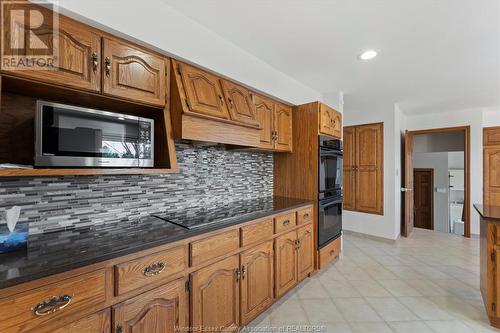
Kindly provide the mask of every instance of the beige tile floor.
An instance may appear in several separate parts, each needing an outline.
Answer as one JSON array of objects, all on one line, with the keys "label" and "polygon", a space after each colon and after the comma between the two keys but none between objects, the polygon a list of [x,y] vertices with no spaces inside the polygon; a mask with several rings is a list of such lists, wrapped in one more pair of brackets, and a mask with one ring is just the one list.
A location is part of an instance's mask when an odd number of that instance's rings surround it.
[{"label": "beige tile floor", "polygon": [[479,288],[479,239],[475,237],[468,239],[458,236],[419,229],[415,229],[411,237],[399,239],[395,242],[386,242],[353,235],[344,236],[343,254],[337,262],[302,283],[254,321],[248,326],[258,326],[258,332],[266,332],[268,326],[275,332],[284,325],[319,325],[325,327],[326,332],[406,332],[410,333],[427,332],[448,332],[452,333],[471,332],[500,332],[489,326],[483,305]]}]

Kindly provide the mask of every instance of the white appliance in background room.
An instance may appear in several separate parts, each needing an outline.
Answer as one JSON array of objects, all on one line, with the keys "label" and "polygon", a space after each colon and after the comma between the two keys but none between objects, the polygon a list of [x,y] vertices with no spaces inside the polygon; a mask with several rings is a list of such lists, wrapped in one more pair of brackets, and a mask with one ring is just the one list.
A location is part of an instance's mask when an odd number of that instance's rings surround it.
[{"label": "white appliance in background room", "polygon": [[464,235],[464,223],[463,219],[464,199],[465,199],[464,192],[464,169],[449,169],[448,173],[449,175],[449,222],[450,232],[459,235]]}]

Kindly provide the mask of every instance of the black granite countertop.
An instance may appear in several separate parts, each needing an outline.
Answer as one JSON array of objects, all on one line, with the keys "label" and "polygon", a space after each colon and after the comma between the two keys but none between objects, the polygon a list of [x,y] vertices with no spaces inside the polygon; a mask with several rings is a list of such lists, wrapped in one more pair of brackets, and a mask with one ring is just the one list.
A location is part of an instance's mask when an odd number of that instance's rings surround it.
[{"label": "black granite countertop", "polygon": [[481,217],[485,219],[492,220],[500,222],[500,206],[484,205],[474,204],[475,210],[479,213]]},{"label": "black granite countertop", "polygon": [[[228,209],[234,209],[235,205],[253,207],[240,217],[223,220],[219,223],[213,223],[209,227],[190,230],[153,216],[132,220],[122,221],[66,231],[35,235],[31,235],[28,240],[28,250],[4,254],[0,254],[0,289],[89,265],[184,239],[229,226],[246,222],[292,209],[300,207],[312,202],[308,200],[279,197],[270,197],[256,200],[251,200],[228,204]],[[184,216],[190,219],[196,212],[188,214],[184,212],[180,214],[172,213],[178,216]],[[207,213],[200,211],[198,215]]]}]

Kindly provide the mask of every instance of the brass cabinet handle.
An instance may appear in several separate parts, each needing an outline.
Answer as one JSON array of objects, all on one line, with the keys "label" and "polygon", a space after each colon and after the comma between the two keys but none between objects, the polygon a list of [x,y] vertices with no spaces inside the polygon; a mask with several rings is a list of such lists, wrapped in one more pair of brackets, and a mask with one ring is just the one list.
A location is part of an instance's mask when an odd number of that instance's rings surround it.
[{"label": "brass cabinet handle", "polygon": [[146,277],[150,277],[155,276],[163,272],[166,266],[167,265],[163,262],[155,262],[157,263],[153,263],[148,266],[144,268],[143,273]]},{"label": "brass cabinet handle", "polygon": [[303,216],[304,219],[307,219],[309,216],[308,212],[307,214],[306,212]]},{"label": "brass cabinet handle", "polygon": [[224,100],[222,96],[220,95],[218,95],[220,101],[221,107],[224,103]]},{"label": "brass cabinet handle", "polygon": [[286,226],[290,224],[290,220],[287,220],[283,221],[283,226]]},{"label": "brass cabinet handle", "polygon": [[241,271],[238,267],[235,271],[236,277],[236,281],[239,282],[241,278]]},{"label": "brass cabinet handle", "polygon": [[110,76],[111,66],[111,59],[108,57],[106,57],[105,60],[105,72],[106,76]]},{"label": "brass cabinet handle", "polygon": [[301,240],[299,239],[297,239],[297,248],[298,250],[301,246]]},{"label": "brass cabinet handle", "polygon": [[246,268],[244,264],[241,269],[241,278],[244,279],[245,279],[246,272]]},{"label": "brass cabinet handle", "polygon": [[233,108],[233,102],[231,98],[228,98],[229,104],[230,104],[230,108]]},{"label": "brass cabinet handle", "polygon": [[93,52],[92,55],[93,71],[96,72],[97,72],[98,66],[98,56],[96,52]]},{"label": "brass cabinet handle", "polygon": [[53,296],[49,301],[44,301],[36,305],[32,310],[36,316],[44,316],[49,315],[63,309],[68,306],[71,302],[73,296],[69,295],[58,296]]}]

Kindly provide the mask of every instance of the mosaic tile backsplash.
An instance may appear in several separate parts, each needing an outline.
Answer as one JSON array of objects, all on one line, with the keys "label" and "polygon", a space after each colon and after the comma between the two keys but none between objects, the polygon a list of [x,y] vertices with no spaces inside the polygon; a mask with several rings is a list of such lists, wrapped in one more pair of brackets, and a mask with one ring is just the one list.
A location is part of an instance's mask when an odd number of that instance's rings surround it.
[{"label": "mosaic tile backsplash", "polygon": [[112,222],[145,216],[160,211],[169,211],[203,207],[216,207],[228,202],[269,196],[273,195],[273,153],[249,152],[228,150],[223,146],[204,147],[195,145],[187,141],[176,142],[177,156],[180,170],[180,174],[149,175],[91,176],[16,178],[0,178],[0,223],[4,222],[5,210],[15,205],[22,206],[20,222],[30,222],[30,234],[47,232]]}]

